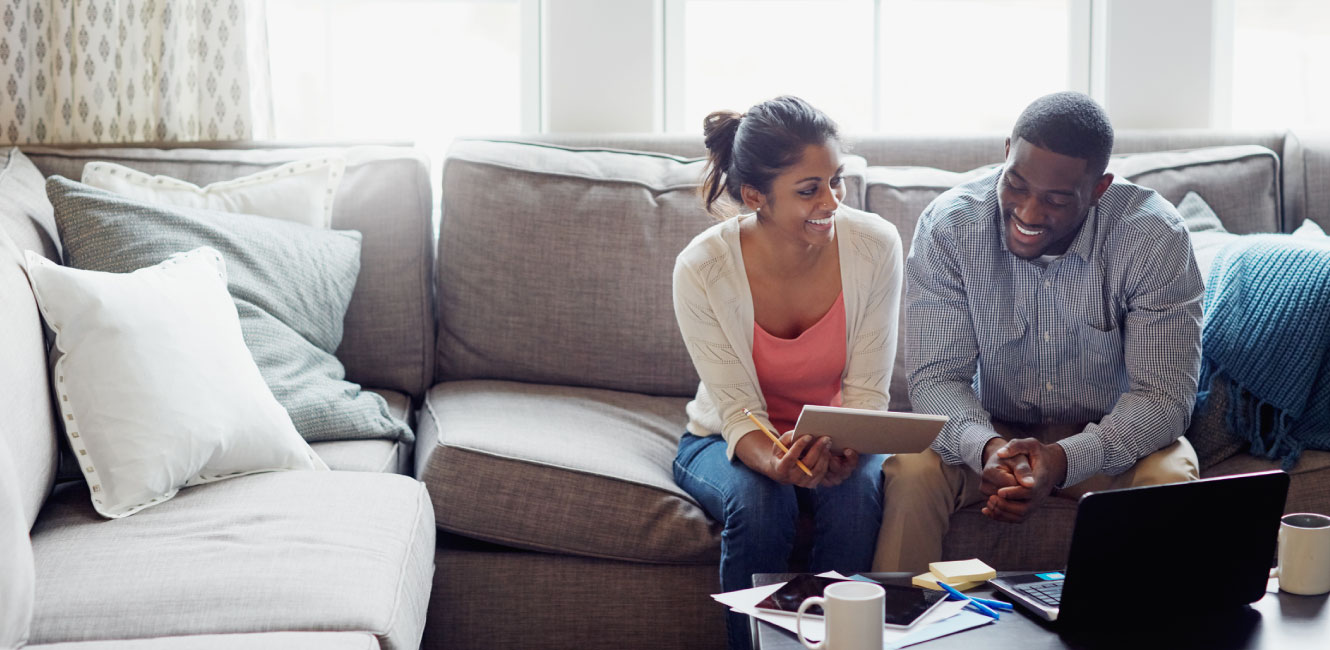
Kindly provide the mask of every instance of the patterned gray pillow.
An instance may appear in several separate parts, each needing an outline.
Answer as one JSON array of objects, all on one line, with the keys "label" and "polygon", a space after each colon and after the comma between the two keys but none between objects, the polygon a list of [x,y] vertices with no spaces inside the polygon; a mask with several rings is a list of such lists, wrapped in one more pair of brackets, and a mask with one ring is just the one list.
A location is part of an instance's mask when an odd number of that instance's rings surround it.
[{"label": "patterned gray pillow", "polygon": [[159,263],[171,255],[206,245],[223,253],[229,277],[228,288],[236,304],[246,344],[276,399],[287,409],[297,430],[308,441],[384,438],[405,441],[413,439],[408,425],[391,416],[383,398],[344,380],[344,368],[334,354],[342,338],[343,319],[359,273],[360,232],[323,230],[270,218],[150,204],[138,202],[55,175],[47,180],[47,193],[53,206],[67,265],[77,268],[122,274]]}]

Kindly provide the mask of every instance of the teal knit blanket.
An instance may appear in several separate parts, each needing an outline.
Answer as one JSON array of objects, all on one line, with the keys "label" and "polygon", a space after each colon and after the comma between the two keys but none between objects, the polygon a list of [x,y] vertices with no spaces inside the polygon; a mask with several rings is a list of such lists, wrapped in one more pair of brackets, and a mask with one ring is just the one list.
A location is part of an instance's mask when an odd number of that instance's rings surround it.
[{"label": "teal knit blanket", "polygon": [[[1212,380],[1225,382],[1230,397],[1227,418],[1230,431],[1250,442],[1250,454],[1282,460],[1285,471],[1291,470],[1304,448],[1330,450],[1330,244],[1280,235],[1248,236],[1223,248],[1216,256],[1205,287],[1201,387],[1208,390]],[[1208,393],[1198,395],[1197,411],[1203,406]]]}]

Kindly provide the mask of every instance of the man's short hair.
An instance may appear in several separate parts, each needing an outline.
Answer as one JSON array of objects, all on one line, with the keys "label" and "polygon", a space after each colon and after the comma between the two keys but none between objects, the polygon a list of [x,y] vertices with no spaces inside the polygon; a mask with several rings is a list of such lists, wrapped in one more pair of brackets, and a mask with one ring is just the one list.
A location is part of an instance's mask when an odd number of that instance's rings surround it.
[{"label": "man's short hair", "polygon": [[1041,148],[1063,155],[1087,160],[1089,170],[1098,176],[1105,172],[1113,146],[1114,134],[1112,126],[1104,109],[1090,97],[1077,92],[1058,92],[1038,98],[1022,112],[1012,131],[1012,140],[1019,138]]}]

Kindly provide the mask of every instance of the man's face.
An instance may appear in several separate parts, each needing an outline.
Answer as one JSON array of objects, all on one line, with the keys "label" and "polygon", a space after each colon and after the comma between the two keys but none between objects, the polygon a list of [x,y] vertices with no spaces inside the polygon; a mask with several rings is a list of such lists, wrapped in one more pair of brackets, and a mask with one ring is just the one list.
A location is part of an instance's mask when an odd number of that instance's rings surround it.
[{"label": "man's face", "polygon": [[1088,169],[1089,161],[1052,152],[1018,138],[1007,143],[1006,163],[998,183],[998,203],[1004,226],[1004,235],[1008,250],[1022,259],[1032,259],[1045,255],[1061,255],[1065,252],[1083,224],[1091,207],[1111,182],[1112,174],[1097,176]]}]

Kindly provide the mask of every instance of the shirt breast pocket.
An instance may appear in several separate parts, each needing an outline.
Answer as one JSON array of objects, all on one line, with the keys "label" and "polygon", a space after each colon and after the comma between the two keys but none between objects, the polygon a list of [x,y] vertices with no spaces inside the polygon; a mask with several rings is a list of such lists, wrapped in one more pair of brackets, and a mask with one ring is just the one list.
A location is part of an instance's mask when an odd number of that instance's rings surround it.
[{"label": "shirt breast pocket", "polygon": [[1092,385],[1110,389],[1124,388],[1126,381],[1125,366],[1123,356],[1123,332],[1116,322],[1110,321],[1113,329],[1105,330],[1100,328],[1098,323],[1090,322],[1082,323],[1077,330],[1080,347],[1080,362],[1083,380]]}]

